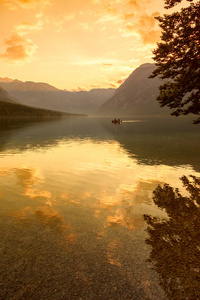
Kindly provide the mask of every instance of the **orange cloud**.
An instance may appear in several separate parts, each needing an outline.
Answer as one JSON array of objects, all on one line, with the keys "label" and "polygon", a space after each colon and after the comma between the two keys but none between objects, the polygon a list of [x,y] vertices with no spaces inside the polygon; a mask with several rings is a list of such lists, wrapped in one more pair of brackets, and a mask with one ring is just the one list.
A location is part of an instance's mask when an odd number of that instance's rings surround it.
[{"label": "orange cloud", "polygon": [[0,4],[1,4],[5,5],[8,9],[15,10],[19,7],[26,9],[30,9],[35,8],[38,6],[50,4],[50,0],[0,0]]},{"label": "orange cloud", "polygon": [[102,88],[102,87],[103,86],[99,85],[92,84],[91,86],[92,90],[93,88],[97,89]]},{"label": "orange cloud", "polygon": [[161,30],[158,26],[157,19],[156,21],[155,17],[161,15],[157,12],[154,12],[153,14],[149,16],[149,15],[142,16],[139,21],[139,26],[138,31],[145,45],[146,44],[153,44],[157,42],[159,40],[160,36]]},{"label": "orange cloud", "polygon": [[87,90],[83,88],[78,86],[76,89],[72,89],[71,91],[77,92],[81,91],[85,91]]},{"label": "orange cloud", "polygon": [[115,65],[108,63],[103,63],[103,65],[109,67],[113,67]]},{"label": "orange cloud", "polygon": [[63,15],[57,16],[56,21],[54,21],[55,30],[58,32],[60,32],[63,28],[64,25],[68,22],[74,19],[75,17],[75,15],[74,14],[70,14],[68,15]]},{"label": "orange cloud", "polygon": [[23,22],[20,24],[15,26],[14,28],[14,32],[16,32],[21,35],[24,35],[30,32],[31,31],[37,31],[42,29],[43,27],[43,22],[40,20],[38,20],[38,22],[34,24],[27,22]]},{"label": "orange cloud", "polygon": [[159,41],[160,37],[160,35],[161,31],[159,30],[154,30],[147,32],[146,32],[142,30],[141,29],[140,34],[141,36],[144,44],[154,44]]},{"label": "orange cloud", "polygon": [[[119,2],[117,1],[104,7],[99,13],[96,23],[97,24],[101,23],[104,27],[104,31],[109,27],[111,23],[118,26],[118,30],[122,35],[124,37],[128,37],[133,36],[137,39],[141,39],[144,44],[152,44],[156,43],[159,39],[160,33],[160,29],[157,21],[154,17],[161,15],[157,12],[151,13],[153,14],[144,13],[144,7],[147,5],[148,1],[146,0],[141,1],[137,0],[130,0],[126,3],[129,5],[129,11],[122,9],[118,6]],[[124,8],[127,7],[125,4]]]},{"label": "orange cloud", "polygon": [[[43,21],[42,21],[38,19],[36,23],[22,22],[21,24],[17,25],[14,26],[12,31],[13,33],[9,39],[6,39],[4,43],[6,48],[5,52],[2,54],[0,54],[0,58],[4,58],[8,62],[14,63],[15,62],[20,62],[30,60],[36,51],[37,47],[37,46],[31,39],[24,37],[26,35],[34,31],[38,31],[42,29],[43,29]],[[39,18],[40,16],[36,17]]]},{"label": "orange cloud", "polygon": [[131,13],[129,14],[124,14],[125,21],[126,19],[127,21],[133,19],[135,17],[135,13]]},{"label": "orange cloud", "polygon": [[101,3],[101,1],[99,0],[92,0],[93,5],[94,4],[96,4],[100,5]]},{"label": "orange cloud", "polygon": [[148,28],[146,29],[150,28],[155,27],[157,23],[157,20],[154,18],[160,15],[159,12],[155,12],[150,15],[142,15],[139,20],[139,25],[144,28]]},{"label": "orange cloud", "polygon": [[1,54],[0,53],[0,58],[3,58],[7,60],[7,62],[16,62],[25,61],[31,58],[35,52],[37,47],[37,45],[35,44],[29,39],[24,38],[18,34],[13,34],[9,39],[5,41],[5,45],[7,46],[5,53]]},{"label": "orange cloud", "polygon": [[139,5],[140,1],[138,0],[130,0],[129,3],[130,4],[134,6],[135,8],[139,8],[140,7],[140,3]]},{"label": "orange cloud", "polygon": [[160,35],[161,30],[158,26],[157,19],[156,21],[155,17],[160,15],[158,12],[154,12],[153,14],[149,15],[146,14],[139,17],[138,20],[133,21],[132,23],[128,23],[126,26],[126,31],[133,34],[139,34],[139,35],[142,40],[144,44],[153,44],[157,42],[158,42]]},{"label": "orange cloud", "polygon": [[111,83],[110,82],[110,86],[113,88],[117,88],[117,86],[115,84]]},{"label": "orange cloud", "polygon": [[121,79],[119,80],[113,80],[109,82],[109,84],[111,88],[115,88],[115,89],[119,87],[120,85],[124,83],[124,82],[127,78],[128,77],[121,76]]},{"label": "orange cloud", "polygon": [[96,22],[96,23],[105,24],[111,22],[117,24],[121,23],[123,18],[123,16],[116,8],[109,6],[108,6],[99,12],[99,17]]},{"label": "orange cloud", "polygon": [[119,85],[123,84],[126,79],[125,77],[125,79],[121,79],[117,81],[117,84],[121,84]]}]

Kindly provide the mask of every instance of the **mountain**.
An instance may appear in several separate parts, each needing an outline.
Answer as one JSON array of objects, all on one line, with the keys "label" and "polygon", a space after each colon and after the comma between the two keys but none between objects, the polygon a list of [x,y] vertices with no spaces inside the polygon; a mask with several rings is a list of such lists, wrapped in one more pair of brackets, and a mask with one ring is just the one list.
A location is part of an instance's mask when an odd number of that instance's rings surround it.
[{"label": "mountain", "polygon": [[164,114],[169,113],[169,109],[163,108],[160,107],[158,102],[157,102],[156,98],[159,93],[159,86],[161,85],[161,81],[158,77],[153,79],[148,79],[154,69],[156,68],[154,64],[146,63],[135,69],[132,73],[124,82],[115,92],[113,96],[101,106],[97,112],[98,115],[123,116],[146,116],[151,115]]},{"label": "mountain", "polygon": [[73,116],[73,114],[69,114],[61,112],[43,109],[30,107],[25,105],[23,105],[12,100],[9,95],[4,89],[0,87],[0,117],[51,117],[58,116],[56,117],[65,116]]},{"label": "mountain", "polygon": [[90,91],[74,91],[72,92],[58,89],[48,84],[44,83],[37,83],[29,81],[24,82],[17,80],[12,80],[5,78],[0,78],[0,86],[9,92],[10,96],[18,100],[16,101],[29,106],[37,107],[54,110],[72,113],[91,114],[95,112],[103,103],[113,96],[115,89],[93,89]]},{"label": "mountain", "polygon": [[10,97],[8,93],[4,89],[0,87],[0,101],[7,102],[14,102]]}]

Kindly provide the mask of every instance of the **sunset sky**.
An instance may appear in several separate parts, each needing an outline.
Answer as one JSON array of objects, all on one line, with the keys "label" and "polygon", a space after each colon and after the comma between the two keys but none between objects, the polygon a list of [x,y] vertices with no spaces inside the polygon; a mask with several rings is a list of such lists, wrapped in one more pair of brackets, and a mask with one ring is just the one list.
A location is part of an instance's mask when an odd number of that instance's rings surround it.
[{"label": "sunset sky", "polygon": [[46,82],[58,88],[72,90],[99,88],[118,87],[132,72],[136,68],[143,63],[152,62],[152,51],[155,47],[160,35],[160,29],[154,17],[167,12],[164,8],[164,0],[56,0],[0,0],[0,62],[1,68],[0,77],[7,77],[24,81]]}]

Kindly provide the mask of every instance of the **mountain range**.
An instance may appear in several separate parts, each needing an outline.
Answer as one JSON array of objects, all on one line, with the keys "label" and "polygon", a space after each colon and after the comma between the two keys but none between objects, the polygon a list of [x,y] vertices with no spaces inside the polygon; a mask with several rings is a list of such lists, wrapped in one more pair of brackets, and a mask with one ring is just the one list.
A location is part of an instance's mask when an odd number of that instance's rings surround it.
[{"label": "mountain range", "polygon": [[39,83],[28,81],[24,82],[7,78],[0,78],[0,87],[4,88],[9,94],[10,98],[21,104],[39,108],[48,109],[62,112],[83,114],[121,117],[126,116],[138,116],[163,115],[170,114],[170,110],[165,107],[160,109],[160,104],[155,100],[159,93],[159,87],[162,82],[158,77],[151,79],[148,78],[156,67],[154,64],[146,63],[135,69],[119,88],[115,89],[93,89],[89,91],[71,91],[61,90],[51,85],[44,83]]},{"label": "mountain range", "polygon": [[12,80],[8,78],[0,78],[0,86],[6,90],[13,99],[16,99],[17,102],[30,106],[72,113],[88,114],[92,114],[107,100],[114,94],[115,90],[111,88],[107,89],[93,89],[89,91],[74,91],[72,92],[55,88],[55,87],[45,83],[37,83],[29,81],[24,82],[17,80]]}]

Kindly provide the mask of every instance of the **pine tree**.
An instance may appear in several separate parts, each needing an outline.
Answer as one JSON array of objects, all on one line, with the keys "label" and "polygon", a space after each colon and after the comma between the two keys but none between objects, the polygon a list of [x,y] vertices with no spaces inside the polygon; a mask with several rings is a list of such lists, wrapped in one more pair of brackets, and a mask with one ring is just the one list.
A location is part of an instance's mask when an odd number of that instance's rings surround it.
[{"label": "pine tree", "polygon": [[[173,110],[172,115],[178,116],[183,115],[193,114],[200,116],[200,1],[188,0],[189,5],[176,12],[162,16],[156,17],[162,30],[161,38],[161,42],[157,44],[157,48],[153,51],[155,63],[157,67],[150,77],[151,78],[158,76],[163,79],[163,83],[160,87],[160,92],[157,98],[161,107],[167,106]],[[177,4],[182,2],[182,0],[165,0],[165,8],[168,9],[173,7]],[[200,117],[193,121],[194,124],[200,123]]]}]

